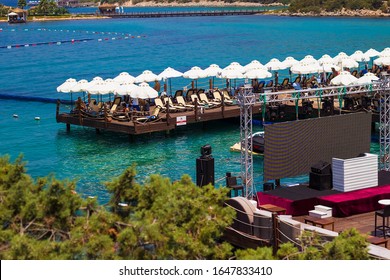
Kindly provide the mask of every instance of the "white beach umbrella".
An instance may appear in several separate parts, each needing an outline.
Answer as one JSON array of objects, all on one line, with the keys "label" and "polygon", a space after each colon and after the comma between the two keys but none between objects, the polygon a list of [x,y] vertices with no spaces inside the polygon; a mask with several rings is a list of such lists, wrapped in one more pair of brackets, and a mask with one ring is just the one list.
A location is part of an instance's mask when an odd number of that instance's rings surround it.
[{"label": "white beach umbrella", "polygon": [[158,80],[167,79],[171,78],[182,77],[183,75],[183,73],[174,69],[170,67],[164,69],[164,71],[160,73],[157,77],[158,77]]},{"label": "white beach umbrella", "polygon": [[81,79],[83,80],[79,80],[71,89],[71,92],[85,92],[89,85],[89,82],[85,79]]},{"label": "white beach umbrella", "polygon": [[321,64],[325,64],[323,63],[329,64],[333,64],[334,62],[333,63],[333,58],[327,54],[323,54],[325,55],[322,55],[320,59],[318,59],[318,62]]},{"label": "white beach umbrella", "polygon": [[362,52],[363,51],[358,50],[356,51],[351,55],[350,54],[350,58],[358,62],[366,62],[370,61],[370,57]]},{"label": "white beach umbrella", "polygon": [[72,88],[77,84],[77,81],[75,79],[71,78],[69,78],[63,83],[59,86],[57,88],[57,92],[66,93],[70,93]]},{"label": "white beach umbrella", "polygon": [[112,84],[105,82],[107,81],[101,80],[103,81],[98,81],[96,82],[92,85],[87,88],[87,92],[91,94],[99,94],[103,95],[111,93],[115,90],[112,89]]},{"label": "white beach umbrella", "polygon": [[339,64],[341,60],[349,58],[349,57],[345,52],[341,52],[337,54],[333,59],[333,63],[335,64]]},{"label": "white beach umbrella", "polygon": [[303,62],[302,61],[297,64],[293,65],[290,70],[291,70],[292,73],[297,74],[303,75],[306,74],[317,73],[322,71],[322,69],[318,63],[315,63]]},{"label": "white beach umbrella", "polygon": [[205,69],[204,70],[205,74],[206,72],[207,77],[213,77],[218,76],[218,74],[222,72],[222,69],[218,66],[220,65],[215,64],[211,64],[210,66]]},{"label": "white beach umbrella", "polygon": [[244,65],[243,67],[240,63],[236,62],[233,62],[231,63],[226,67],[223,69],[226,69],[227,68],[236,70],[242,73],[246,72],[245,71]]},{"label": "white beach umbrella", "polygon": [[361,77],[357,79],[354,83],[355,84],[359,85],[370,84],[374,81],[376,81],[380,79],[374,74],[370,72],[368,72]]},{"label": "white beach umbrella", "polygon": [[158,81],[159,80],[157,75],[153,73],[153,72],[149,70],[145,70],[139,75],[135,78],[135,82],[137,83],[148,82]]},{"label": "white beach umbrella", "polygon": [[131,89],[129,92],[129,94],[132,98],[136,98],[145,99],[154,98],[158,97],[158,92],[151,87],[150,87],[148,83],[144,82],[140,83],[142,84],[139,84],[138,88]]},{"label": "white beach umbrella", "polygon": [[341,68],[338,66],[332,63],[322,63],[324,64],[320,65],[320,71],[322,72],[326,72],[328,73],[333,72],[333,69],[337,71],[340,71]]},{"label": "white beach umbrella", "polygon": [[244,74],[244,78],[253,79],[261,79],[268,78],[272,77],[272,74],[266,70],[262,69],[263,68],[259,68],[257,69],[253,69],[249,71]]},{"label": "white beach umbrella", "polygon": [[300,62],[307,64],[318,64],[318,61],[311,55],[306,55]]},{"label": "white beach umbrella", "polygon": [[282,64],[287,68],[289,68],[293,66],[294,65],[299,63],[299,61],[294,58],[290,56],[288,57],[286,57],[285,60],[282,61]]},{"label": "white beach umbrella", "polygon": [[114,94],[122,95],[130,95],[130,92],[134,90],[134,91],[138,89],[139,88],[136,84],[130,83],[122,83],[120,86],[115,89]]},{"label": "white beach umbrella", "polygon": [[[171,84],[171,78],[183,77],[183,73],[174,69],[170,67],[169,67],[165,69],[164,70],[164,71],[159,74],[158,77],[159,80],[164,80],[164,83],[167,79],[169,81],[170,91],[170,93],[172,93]],[[165,85],[165,92],[166,90],[166,82]]]},{"label": "white beach umbrella", "polygon": [[390,56],[390,48],[388,47],[386,48],[380,52],[379,56],[381,57],[382,56]]},{"label": "white beach umbrella", "polygon": [[349,71],[341,71],[339,75],[338,75],[330,81],[330,84],[333,85],[349,85],[354,83],[355,81],[356,83],[357,78],[352,75]]},{"label": "white beach umbrella", "polygon": [[189,70],[183,73],[183,77],[186,78],[193,79],[191,80],[196,80],[200,78],[204,78],[208,76],[207,75],[204,70],[203,70],[199,67],[198,66],[194,66]]},{"label": "white beach umbrella", "polygon": [[244,74],[233,65],[229,65],[223,69],[221,73],[218,77],[220,78],[229,79],[235,79],[244,78]]},{"label": "white beach umbrella", "polygon": [[370,57],[370,58],[372,57],[379,56],[380,52],[379,52],[376,50],[372,48],[371,48],[364,53],[364,54]]},{"label": "white beach umbrella", "polygon": [[267,70],[277,71],[278,70],[282,70],[287,68],[281,61],[275,58],[273,58],[266,64],[265,63],[265,67],[267,68]]},{"label": "white beach umbrella", "polygon": [[267,68],[257,60],[254,60],[244,66],[245,73],[254,69],[262,69],[267,70]]},{"label": "white beach umbrella", "polygon": [[380,66],[386,66],[390,65],[390,55],[388,56],[382,56],[374,60],[373,63]]},{"label": "white beach umbrella", "polygon": [[134,77],[127,72],[122,72],[117,76],[114,79],[112,79],[120,84],[127,83],[134,83],[135,81],[135,77]]},{"label": "white beach umbrella", "polygon": [[359,66],[358,62],[353,59],[349,57],[348,58],[344,58],[340,59],[338,64],[343,68],[355,68],[359,67]]}]

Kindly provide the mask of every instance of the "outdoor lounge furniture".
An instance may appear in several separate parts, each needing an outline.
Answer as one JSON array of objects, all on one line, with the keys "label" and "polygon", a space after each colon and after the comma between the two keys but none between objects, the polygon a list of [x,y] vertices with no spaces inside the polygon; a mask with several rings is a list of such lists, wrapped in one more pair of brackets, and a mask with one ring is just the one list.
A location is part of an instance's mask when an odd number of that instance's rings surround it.
[{"label": "outdoor lounge furniture", "polygon": [[176,99],[177,103],[181,106],[183,106],[189,109],[194,109],[195,107],[195,105],[191,104],[187,104],[185,101],[183,96],[177,96]]},{"label": "outdoor lounge furniture", "polygon": [[173,103],[170,97],[164,97],[163,102],[164,100],[165,107],[167,103],[169,104],[169,108],[172,108],[177,110],[178,111],[185,111],[188,109],[184,106],[182,106],[173,104]]},{"label": "outdoor lounge furniture", "polygon": [[243,185],[239,185],[237,181],[237,177],[233,176],[229,177],[226,177],[226,187],[230,189],[229,196],[230,197],[232,197],[232,193],[234,192],[234,196],[236,197],[239,195],[239,191],[240,189],[242,193],[244,190],[244,189]]},{"label": "outdoor lounge furniture", "polygon": [[153,113],[149,116],[134,118],[134,120],[133,121],[137,123],[146,123],[159,121],[161,118],[160,119],[159,115],[161,108],[160,106],[156,106],[153,111]]},{"label": "outdoor lounge furniture", "polygon": [[200,95],[199,93],[199,97],[202,103],[209,105],[211,107],[216,107],[221,105],[221,101],[217,102],[218,101],[212,101],[208,100],[208,99],[205,93],[201,93]]},{"label": "outdoor lounge furniture", "polygon": [[[163,104],[163,101],[159,98],[155,98],[154,102],[157,107],[160,107],[161,111],[167,111],[167,106]],[[168,107],[170,112],[177,112],[178,110],[179,109],[170,106]]]},{"label": "outdoor lounge furniture", "polygon": [[[377,235],[377,231],[381,231],[383,233],[383,237],[386,238],[386,231],[390,229],[388,222],[386,225],[385,220],[386,217],[388,219],[390,216],[390,205],[386,205],[383,209],[375,211],[375,224],[374,231],[376,237]],[[377,226],[377,217],[381,217],[382,219],[382,225]]]},{"label": "outdoor lounge furniture", "polygon": [[[213,91],[214,100],[217,102],[222,102],[222,99],[221,92],[217,90]],[[232,99],[231,99],[229,95],[227,99],[225,95],[224,96],[224,104],[229,105],[234,105],[234,103]]]}]

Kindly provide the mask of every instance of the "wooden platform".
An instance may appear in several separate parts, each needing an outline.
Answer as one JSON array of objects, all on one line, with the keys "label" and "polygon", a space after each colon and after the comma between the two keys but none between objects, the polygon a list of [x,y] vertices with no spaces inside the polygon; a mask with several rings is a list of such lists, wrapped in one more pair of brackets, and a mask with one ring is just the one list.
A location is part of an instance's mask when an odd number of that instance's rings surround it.
[{"label": "wooden platform", "polygon": [[263,13],[266,11],[263,9],[254,9],[252,10],[226,10],[204,11],[182,11],[162,12],[128,13],[123,13],[103,14],[106,16],[113,18],[151,18],[172,17],[183,17],[206,16],[224,16],[247,15],[253,15]]},{"label": "wooden platform", "polygon": [[[82,117],[81,115],[68,113],[59,113],[59,108],[57,108],[56,120],[60,123],[66,123],[70,129],[70,125],[75,125],[89,127],[97,129],[124,133],[132,135],[146,134],[147,133],[172,130],[183,124],[183,122],[178,122],[178,117],[185,117],[186,120],[185,125],[215,120],[234,118],[240,116],[240,109],[238,105],[232,105],[228,106],[222,106],[215,108],[200,110],[201,109],[181,112],[167,113],[160,113],[161,120],[154,122],[139,123],[132,121],[120,121],[109,118],[105,119],[98,119],[91,117]],[[260,113],[260,103],[253,106],[253,113]]]}]

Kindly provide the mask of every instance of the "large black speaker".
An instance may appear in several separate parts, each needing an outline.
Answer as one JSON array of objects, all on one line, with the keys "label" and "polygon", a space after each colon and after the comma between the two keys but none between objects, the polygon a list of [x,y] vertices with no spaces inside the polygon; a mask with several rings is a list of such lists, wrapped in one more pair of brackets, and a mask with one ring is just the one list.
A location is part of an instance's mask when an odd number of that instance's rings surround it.
[{"label": "large black speaker", "polygon": [[332,188],[332,175],[330,174],[321,174],[310,172],[309,179],[309,186],[310,188],[322,191],[323,190],[331,190]]},{"label": "large black speaker", "polygon": [[326,162],[320,161],[311,167],[311,171],[314,173],[321,174],[331,174],[331,165],[328,163]]},{"label": "large black speaker", "polygon": [[263,190],[264,192],[273,190],[274,188],[274,183],[270,182],[267,182],[263,184]]},{"label": "large black speaker", "polygon": [[214,186],[214,158],[210,155],[206,156],[203,156],[196,159],[196,171],[197,183],[196,183],[198,187],[204,186],[210,183]]}]

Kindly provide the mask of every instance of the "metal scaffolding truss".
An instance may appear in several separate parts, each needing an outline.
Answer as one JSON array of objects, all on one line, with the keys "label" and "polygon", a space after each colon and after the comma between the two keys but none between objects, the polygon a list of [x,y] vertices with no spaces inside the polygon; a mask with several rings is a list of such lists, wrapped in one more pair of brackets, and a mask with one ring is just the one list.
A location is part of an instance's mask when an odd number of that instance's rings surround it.
[{"label": "metal scaffolding truss", "polygon": [[255,96],[250,86],[246,86],[240,88],[238,95],[238,100],[240,107],[240,133],[241,155],[240,159],[241,167],[241,175],[242,181],[244,188],[245,198],[252,199],[255,193],[253,183],[253,159],[251,151],[252,149],[252,109],[255,102]]},{"label": "metal scaffolding truss", "polygon": [[240,160],[241,166],[241,177],[243,182],[245,197],[251,200],[255,194],[253,182],[253,159],[251,151],[252,145],[252,108],[256,101],[263,104],[263,113],[265,112],[266,106],[282,102],[293,101],[298,107],[298,101],[304,99],[315,99],[320,100],[323,98],[337,97],[339,103],[339,107],[342,108],[342,104],[345,96],[354,95],[358,94],[370,97],[374,97],[380,101],[380,170],[390,170],[390,164],[389,158],[390,150],[390,76],[384,75],[379,81],[368,85],[336,86],[312,89],[280,91],[274,92],[271,91],[258,94],[253,93],[252,87],[248,84],[240,88],[238,95],[238,100],[240,107],[240,132],[241,154]]},{"label": "metal scaffolding truss", "polygon": [[390,148],[390,76],[386,75],[383,75],[380,81],[380,116],[379,133],[380,131],[379,138],[380,144],[379,165],[379,169],[389,171],[390,164],[389,160]]}]

